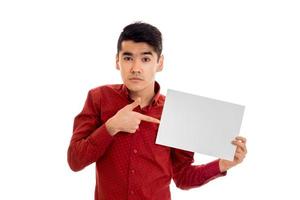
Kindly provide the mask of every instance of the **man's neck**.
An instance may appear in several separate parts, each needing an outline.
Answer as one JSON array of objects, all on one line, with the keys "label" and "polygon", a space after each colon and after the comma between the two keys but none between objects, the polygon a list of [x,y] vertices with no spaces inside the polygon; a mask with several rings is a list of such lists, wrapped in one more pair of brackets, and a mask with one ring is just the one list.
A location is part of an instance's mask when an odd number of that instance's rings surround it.
[{"label": "man's neck", "polygon": [[140,104],[141,108],[142,108],[150,104],[152,100],[155,95],[154,86],[156,85],[153,83],[154,84],[150,85],[143,90],[139,91],[130,91],[130,97],[132,100],[136,100],[136,98],[140,97],[141,99],[141,106]]}]

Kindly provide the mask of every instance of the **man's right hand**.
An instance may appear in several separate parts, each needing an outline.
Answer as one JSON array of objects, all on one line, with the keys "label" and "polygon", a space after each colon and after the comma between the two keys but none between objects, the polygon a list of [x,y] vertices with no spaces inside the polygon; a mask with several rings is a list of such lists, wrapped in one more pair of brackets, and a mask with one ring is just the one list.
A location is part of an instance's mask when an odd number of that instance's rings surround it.
[{"label": "man's right hand", "polygon": [[155,123],[160,123],[160,120],[157,119],[137,112],[133,111],[134,108],[140,105],[141,101],[141,98],[137,98],[134,102],[126,106],[121,109],[111,118],[105,123],[106,126],[108,131],[112,136],[121,131],[131,133],[135,133],[139,126],[142,120],[145,121]]}]

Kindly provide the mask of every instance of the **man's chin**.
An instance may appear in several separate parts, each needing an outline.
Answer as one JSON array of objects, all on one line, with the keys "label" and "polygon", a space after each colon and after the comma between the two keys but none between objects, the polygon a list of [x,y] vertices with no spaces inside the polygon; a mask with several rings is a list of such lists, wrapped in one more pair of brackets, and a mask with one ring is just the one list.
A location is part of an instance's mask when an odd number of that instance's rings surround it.
[{"label": "man's chin", "polygon": [[125,83],[126,87],[131,91],[133,92],[137,92],[141,91],[146,87],[144,85],[139,83],[140,84],[135,84]]},{"label": "man's chin", "polygon": [[140,86],[128,86],[130,87],[127,86],[128,89],[133,92],[138,92],[143,90],[144,88]]}]

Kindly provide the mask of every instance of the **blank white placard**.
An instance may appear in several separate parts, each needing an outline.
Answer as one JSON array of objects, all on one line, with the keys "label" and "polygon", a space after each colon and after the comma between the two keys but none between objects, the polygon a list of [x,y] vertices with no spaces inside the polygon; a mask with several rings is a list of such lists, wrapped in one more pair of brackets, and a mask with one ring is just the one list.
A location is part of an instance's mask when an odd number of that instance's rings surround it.
[{"label": "blank white placard", "polygon": [[232,145],[231,142],[239,133],[245,106],[240,105],[218,100],[168,89],[167,93],[157,137],[156,140],[156,144],[158,144],[176,148],[200,153],[228,160],[233,160],[236,146]]}]

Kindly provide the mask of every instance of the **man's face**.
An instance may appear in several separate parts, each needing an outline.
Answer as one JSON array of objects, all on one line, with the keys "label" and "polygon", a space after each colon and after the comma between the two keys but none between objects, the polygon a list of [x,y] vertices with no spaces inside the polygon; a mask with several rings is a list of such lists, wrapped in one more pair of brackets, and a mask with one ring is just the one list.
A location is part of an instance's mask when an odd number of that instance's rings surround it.
[{"label": "man's face", "polygon": [[130,91],[138,92],[143,90],[148,87],[151,87],[155,81],[155,73],[161,71],[163,67],[163,55],[158,60],[158,55],[151,46],[144,42],[137,43],[133,41],[129,40],[121,42],[121,49],[116,57],[116,66],[118,70],[120,70],[123,82]]}]

